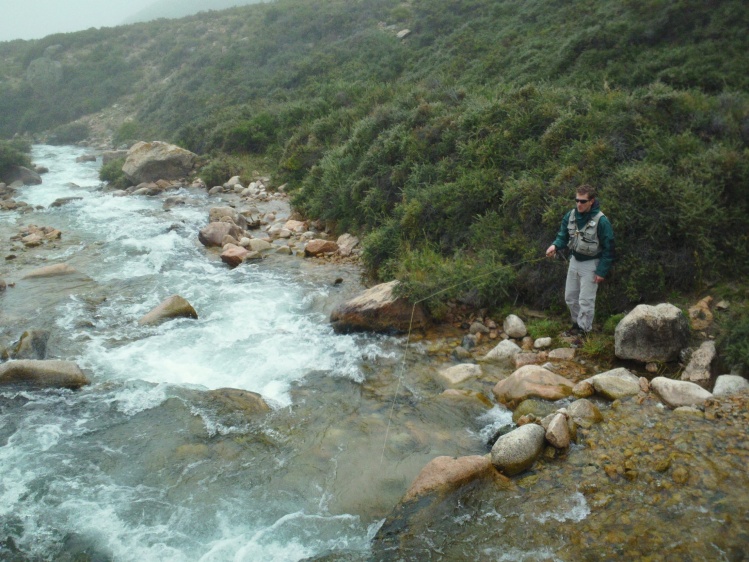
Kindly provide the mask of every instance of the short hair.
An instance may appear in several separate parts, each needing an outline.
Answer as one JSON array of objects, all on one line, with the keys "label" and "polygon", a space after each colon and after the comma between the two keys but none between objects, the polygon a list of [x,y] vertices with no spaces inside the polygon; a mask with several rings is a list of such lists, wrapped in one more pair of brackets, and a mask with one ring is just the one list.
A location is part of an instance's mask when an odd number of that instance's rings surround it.
[{"label": "short hair", "polygon": [[595,199],[597,195],[596,188],[588,184],[583,184],[576,188],[576,194],[587,195],[589,199]]}]

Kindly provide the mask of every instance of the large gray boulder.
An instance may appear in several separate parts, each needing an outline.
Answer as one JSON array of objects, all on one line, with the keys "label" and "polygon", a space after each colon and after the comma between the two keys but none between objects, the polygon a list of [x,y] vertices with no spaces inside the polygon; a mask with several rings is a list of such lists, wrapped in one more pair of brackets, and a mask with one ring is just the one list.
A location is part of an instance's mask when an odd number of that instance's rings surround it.
[{"label": "large gray boulder", "polygon": [[617,368],[593,376],[586,380],[592,385],[597,393],[611,400],[615,400],[631,396],[637,395],[640,390],[639,378],[624,368]]},{"label": "large gray boulder", "polygon": [[42,184],[42,179],[38,173],[23,166],[14,165],[9,168],[9,170],[2,179],[8,184],[12,184],[15,182],[20,182],[25,185],[37,185]]},{"label": "large gray boulder", "polygon": [[76,389],[90,382],[80,369],[75,362],[55,360],[19,360],[10,361],[0,365],[0,385],[19,385],[36,389],[45,388],[63,388]]},{"label": "large gray boulder", "polygon": [[241,214],[234,208],[227,206],[222,206],[218,207],[213,207],[209,209],[209,222],[218,222],[224,220],[228,217],[231,221],[233,223],[243,229],[247,229],[247,222],[245,216]]},{"label": "large gray boulder", "polygon": [[356,297],[336,307],[331,314],[330,321],[336,332],[368,331],[381,332],[406,332],[411,329],[424,328],[429,323],[426,314],[420,305],[413,305],[403,298],[395,296],[395,290],[399,282],[395,280],[390,282],[377,285],[365,291]]},{"label": "large gray boulder", "polygon": [[197,155],[189,151],[168,143],[158,141],[146,142],[141,141],[132,146],[128,151],[125,163],[122,169],[127,178],[135,185],[146,182],[154,182],[161,179],[168,180],[174,180],[182,178],[192,171],[196,161]]},{"label": "large gray boulder", "polygon": [[508,339],[509,340],[503,340],[485,355],[484,360],[501,364],[507,366],[511,366],[515,364],[515,357],[521,352],[521,348],[514,342]]},{"label": "large gray boulder", "polygon": [[162,322],[176,318],[189,318],[198,319],[197,313],[190,303],[185,299],[178,295],[172,295],[163,301],[148,313],[138,320],[139,325],[153,325],[162,323]]},{"label": "large gray boulder", "polygon": [[46,358],[48,341],[50,336],[50,332],[46,330],[32,330],[24,332],[19,340],[15,345],[12,351],[11,356],[16,359],[42,360]]},{"label": "large gray boulder", "polygon": [[713,390],[713,396],[726,396],[749,390],[749,381],[746,379],[738,375],[731,375],[728,374],[717,377]]},{"label": "large gray boulder", "polygon": [[687,345],[690,331],[688,320],[681,310],[675,306],[667,303],[663,303],[656,306],[646,305],[639,305],[620,321],[615,330],[615,353],[618,358],[639,361],[644,363],[653,362],[668,362],[678,360],[679,352]]},{"label": "large gray boulder", "polygon": [[540,455],[544,449],[546,431],[540,425],[532,424],[526,424],[500,437],[493,446],[491,452],[491,462],[502,473],[509,476],[517,474],[531,467],[534,462]]},{"label": "large gray boulder", "polygon": [[212,222],[199,231],[198,238],[201,243],[207,247],[222,247],[224,244],[224,239],[227,235],[232,237],[237,240],[241,239],[244,235],[244,231],[236,225],[230,222]]}]

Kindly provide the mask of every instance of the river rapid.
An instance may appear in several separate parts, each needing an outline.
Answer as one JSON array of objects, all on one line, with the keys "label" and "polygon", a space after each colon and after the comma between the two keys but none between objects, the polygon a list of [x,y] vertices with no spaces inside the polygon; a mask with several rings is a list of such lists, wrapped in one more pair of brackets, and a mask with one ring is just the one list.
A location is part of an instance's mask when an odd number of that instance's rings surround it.
[{"label": "river rapid", "polygon": [[[433,457],[486,454],[488,437],[511,420],[511,413],[489,401],[493,384],[509,373],[486,366],[484,378],[469,384],[462,399],[444,396],[434,373],[449,364],[446,354],[433,353],[431,343],[377,335],[338,335],[327,324],[331,308],[362,289],[357,268],[278,254],[231,270],[197,242],[197,231],[207,223],[208,207],[222,204],[201,190],[182,190],[187,203],[165,211],[160,197],[115,197],[100,188],[97,163],[75,163],[81,148],[34,146],[33,160],[50,169],[42,185],[22,188],[17,198],[37,207],[32,213],[0,213],[4,256],[17,256],[0,265],[0,276],[13,285],[0,295],[0,336],[6,345],[30,328],[50,330],[48,357],[76,361],[93,382],[79,391],[0,389],[0,559],[18,560],[294,561],[299,560],[744,560],[749,546],[749,451],[746,414],[706,417],[676,415],[651,400],[600,405],[607,421],[584,432],[566,455],[547,455],[533,470],[507,484],[480,483],[419,508],[393,511],[417,474]],[[171,294],[180,294],[193,304],[200,318],[174,320],[156,327],[139,326],[136,320]],[[261,393],[273,409],[258,417],[207,398],[208,389],[233,388]],[[61,241],[26,253],[6,242],[27,224],[59,228]],[[65,261],[81,274],[24,281],[23,271]],[[49,205],[61,197],[81,197],[59,208]]]}]

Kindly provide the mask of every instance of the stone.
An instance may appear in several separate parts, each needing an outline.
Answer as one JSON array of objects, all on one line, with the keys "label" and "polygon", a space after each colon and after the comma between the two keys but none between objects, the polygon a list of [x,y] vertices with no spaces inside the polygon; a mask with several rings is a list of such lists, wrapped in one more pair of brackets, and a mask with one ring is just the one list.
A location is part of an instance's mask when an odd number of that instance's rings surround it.
[{"label": "stone", "polygon": [[21,185],[27,185],[29,186],[42,184],[42,179],[38,173],[25,167],[16,165],[11,165],[3,177],[3,180],[10,185],[19,181]]},{"label": "stone", "polygon": [[230,222],[245,230],[247,223],[246,217],[233,208],[228,206],[220,206],[218,207],[213,207],[209,209],[209,222],[220,222],[228,218]]},{"label": "stone", "polygon": [[570,417],[577,425],[584,428],[588,428],[597,423],[603,421],[603,417],[598,407],[592,402],[584,398],[582,398],[575,401],[568,406],[567,410]]},{"label": "stone", "polygon": [[85,154],[76,158],[76,163],[95,162],[96,162],[97,158],[96,155],[92,154]]},{"label": "stone", "polygon": [[336,242],[338,246],[338,251],[341,256],[350,256],[355,248],[359,245],[360,241],[357,237],[347,233],[345,233],[338,238]]},{"label": "stone", "polygon": [[12,359],[25,359],[42,360],[46,358],[48,341],[51,333],[47,330],[30,330],[24,332],[18,342],[12,350],[11,355]]},{"label": "stone", "polygon": [[704,388],[708,388],[712,375],[711,367],[717,355],[715,343],[712,339],[703,342],[697,350],[692,355],[687,366],[681,374],[681,380],[692,382],[698,384]]},{"label": "stone", "polygon": [[227,244],[223,249],[220,258],[225,264],[232,268],[236,267],[242,263],[249,253],[247,249],[241,246],[233,244]]},{"label": "stone", "polygon": [[458,385],[472,378],[476,378],[482,376],[482,371],[480,366],[475,364],[465,363],[446,368],[438,372],[440,380],[450,386]]},{"label": "stone", "polygon": [[511,314],[505,318],[503,325],[504,332],[511,338],[521,338],[525,337],[527,333],[527,329],[523,321],[518,316]]},{"label": "stone", "polygon": [[254,251],[260,252],[269,250],[273,248],[273,245],[269,242],[265,240],[259,239],[250,239],[248,247]]},{"label": "stone", "polygon": [[404,502],[413,500],[428,494],[436,493],[445,494],[478,479],[493,477],[494,469],[491,460],[486,456],[473,455],[455,458],[447,456],[436,457],[423,468],[409,488],[402,501]]},{"label": "stone", "polygon": [[289,220],[285,222],[282,228],[294,233],[300,234],[305,232],[307,228],[307,223],[302,221],[294,220]]},{"label": "stone", "polygon": [[23,237],[20,241],[27,247],[37,247],[41,245],[44,240],[44,236],[38,233],[33,233]]},{"label": "stone", "polygon": [[671,304],[663,303],[656,306],[646,305],[638,305],[620,321],[615,330],[615,354],[618,358],[638,361],[643,363],[654,362],[668,362],[678,360],[679,352],[687,345],[690,332],[688,321],[680,309]]},{"label": "stone", "polygon": [[513,422],[519,425],[519,420],[524,416],[531,415],[535,418],[543,418],[553,413],[558,409],[556,404],[543,400],[532,398],[522,401],[513,412]]},{"label": "stone", "polygon": [[614,400],[636,395],[640,392],[640,385],[639,378],[624,368],[618,368],[592,376],[587,381],[591,383],[597,393],[611,400]]},{"label": "stone", "polygon": [[650,383],[652,389],[666,405],[673,409],[682,406],[703,406],[705,401],[713,395],[700,386],[691,382],[674,380],[663,377],[656,377]]},{"label": "stone", "polygon": [[726,396],[744,391],[749,390],[749,381],[746,379],[738,375],[731,375],[728,374],[717,377],[713,390],[713,396]]},{"label": "stone", "polygon": [[573,395],[579,398],[587,398],[595,394],[595,389],[589,381],[585,380],[579,382],[574,385],[572,392]]},{"label": "stone", "polygon": [[338,251],[338,246],[335,242],[321,239],[314,239],[307,243],[304,250],[305,256],[312,257],[318,256],[326,253],[330,253]]},{"label": "stone", "polygon": [[491,450],[491,462],[499,471],[509,476],[518,474],[530,468],[543,451],[546,431],[540,425],[532,424],[526,424],[498,438]]},{"label": "stone", "polygon": [[564,449],[570,446],[571,437],[567,420],[567,416],[561,413],[556,413],[553,416],[546,429],[545,437],[547,442],[557,449]]},{"label": "stone", "polygon": [[331,314],[330,321],[336,332],[368,331],[383,332],[404,332],[414,329],[424,329],[428,324],[428,319],[424,310],[419,304],[413,305],[403,298],[395,295],[399,282],[395,280],[390,282],[377,285],[365,291],[361,294],[337,306]]},{"label": "stone", "polygon": [[170,180],[178,179],[187,175],[191,172],[196,162],[197,155],[178,146],[159,141],[147,142],[141,141],[132,146],[129,150],[122,170],[128,179],[135,184],[163,179]]},{"label": "stone", "polygon": [[23,275],[22,279],[44,278],[67,275],[78,273],[76,269],[69,265],[64,263],[61,263],[36,269]]},{"label": "stone", "polygon": [[218,388],[220,389],[211,390],[204,392],[205,396],[220,415],[231,414],[237,412],[241,412],[245,417],[252,416],[269,412],[271,409],[267,403],[260,394],[250,391],[232,388]]},{"label": "stone", "polygon": [[552,361],[571,361],[575,356],[576,350],[573,348],[556,348],[558,349],[551,350],[548,354],[548,359]]},{"label": "stone", "polygon": [[84,199],[81,197],[62,197],[64,198],[59,198],[52,202],[50,205],[51,208],[57,208],[67,204],[71,202]]},{"label": "stone", "polygon": [[236,225],[228,222],[212,222],[199,231],[198,238],[201,243],[207,247],[223,247],[224,236],[230,236],[237,240],[243,237],[243,230]]},{"label": "stone", "polygon": [[515,355],[515,359],[514,360],[516,369],[524,366],[529,365],[538,364],[545,360],[546,356],[543,354],[528,352],[523,352]]},{"label": "stone", "polygon": [[509,340],[503,340],[485,355],[484,360],[499,363],[508,366],[514,365],[516,355],[521,352],[521,348],[516,344]]},{"label": "stone", "polygon": [[178,295],[172,295],[163,301],[148,313],[138,320],[138,324],[143,325],[154,325],[176,318],[189,318],[198,319],[197,313],[190,303],[185,299]]},{"label": "stone", "polygon": [[541,337],[543,338],[539,338],[534,341],[534,348],[537,349],[544,349],[550,347],[552,344],[552,338],[550,337]]},{"label": "stone", "polygon": [[0,292],[2,292],[6,290],[7,286],[7,284],[5,280],[1,278],[0,279]]},{"label": "stone", "polygon": [[689,321],[692,329],[698,331],[707,329],[713,323],[713,314],[710,308],[713,298],[709,296],[707,296],[688,309]]},{"label": "stone", "polygon": [[552,401],[559,400],[570,395],[572,391],[573,385],[570,381],[563,377],[536,365],[527,365],[517,370],[507,378],[497,383],[493,388],[493,392],[497,400],[501,403],[511,405],[517,404],[523,400],[532,397],[536,397]]},{"label": "stone", "polygon": [[476,321],[470,325],[469,329],[469,333],[473,335],[481,333],[488,334],[490,331],[483,323]]},{"label": "stone", "polygon": [[90,382],[75,362],[52,360],[17,360],[0,364],[0,385],[19,385],[36,389],[43,388],[63,388],[76,389],[86,385]]}]

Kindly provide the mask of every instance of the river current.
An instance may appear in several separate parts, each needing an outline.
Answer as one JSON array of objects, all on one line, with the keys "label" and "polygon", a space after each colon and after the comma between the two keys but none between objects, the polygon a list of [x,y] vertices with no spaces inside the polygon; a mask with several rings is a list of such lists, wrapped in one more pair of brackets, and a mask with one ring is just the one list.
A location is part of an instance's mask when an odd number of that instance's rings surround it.
[{"label": "river current", "polygon": [[[28,253],[6,246],[0,276],[14,285],[0,296],[0,335],[6,345],[28,329],[50,330],[48,357],[76,361],[93,382],[80,390],[0,390],[0,558],[12,560],[222,561],[371,560],[745,560],[749,506],[747,419],[726,423],[675,415],[654,402],[600,405],[608,422],[585,431],[565,456],[546,456],[533,471],[504,486],[482,484],[468,487],[415,514],[402,514],[408,523],[400,529],[390,515],[417,474],[433,457],[485,454],[487,438],[512,419],[510,412],[476,396],[491,397],[491,385],[508,373],[486,366],[483,379],[470,383],[464,399],[446,398],[434,375],[449,359],[430,356],[428,342],[406,344],[402,337],[334,334],[327,321],[332,307],[361,290],[357,268],[277,255],[230,270],[197,242],[197,232],[208,221],[208,207],[221,204],[201,190],[181,190],[187,203],[165,211],[161,197],[115,197],[100,188],[97,163],[77,163],[81,148],[34,146],[33,160],[49,169],[42,185],[22,188],[17,198],[37,207],[32,213],[0,213],[0,237],[4,244],[24,225],[52,226],[63,231],[62,241]],[[156,327],[139,326],[136,320],[173,293],[190,300],[200,318],[174,320]],[[251,415],[209,398],[208,390],[234,388],[260,393],[273,408],[269,414]],[[65,261],[81,273],[51,279],[23,280],[22,271]],[[63,196],[79,198],[57,208],[49,205]]]}]

